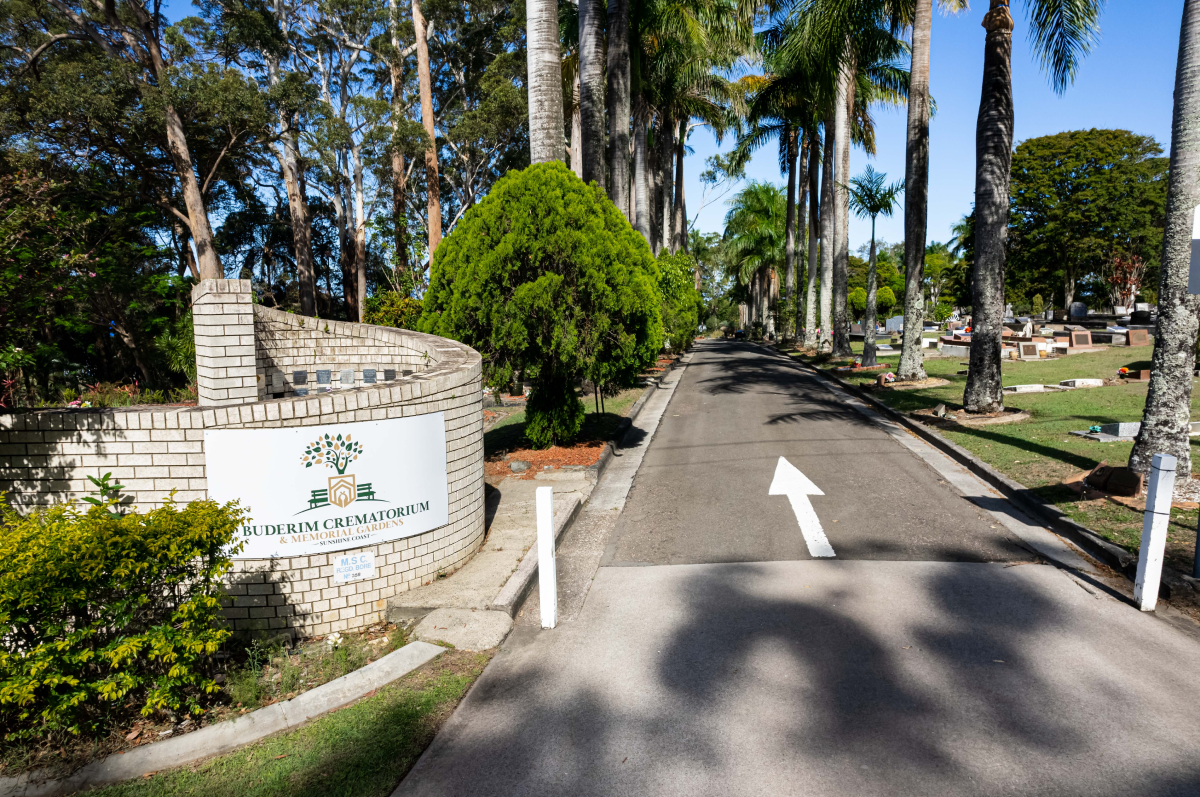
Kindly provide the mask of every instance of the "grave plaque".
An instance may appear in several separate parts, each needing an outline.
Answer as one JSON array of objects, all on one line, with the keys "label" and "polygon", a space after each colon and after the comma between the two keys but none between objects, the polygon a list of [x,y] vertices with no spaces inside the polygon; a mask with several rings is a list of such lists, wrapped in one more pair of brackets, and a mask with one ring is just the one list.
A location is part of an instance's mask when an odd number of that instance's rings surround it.
[{"label": "grave plaque", "polygon": [[329,385],[331,382],[331,370],[317,370],[317,381],[318,385]]},{"label": "grave plaque", "polygon": [[1037,343],[1019,343],[1020,359],[1038,359],[1039,357]]},{"label": "grave plaque", "polygon": [[296,396],[308,396],[309,392],[308,388],[295,388],[294,392]]},{"label": "grave plaque", "polygon": [[396,377],[396,371],[393,369],[384,369],[384,381],[393,381]]},{"label": "grave plaque", "polygon": [[1148,330],[1140,329],[1129,329],[1126,334],[1126,341],[1128,346],[1146,346],[1150,345]]},{"label": "grave plaque", "polygon": [[363,368],[363,384],[375,384],[377,372],[376,369]]},{"label": "grave plaque", "polygon": [[1070,343],[1071,347],[1076,348],[1089,348],[1092,346],[1091,333],[1086,330],[1076,330],[1071,332]]},{"label": "grave plaque", "polygon": [[340,385],[344,388],[353,386],[354,380],[354,369],[343,369],[340,373]]},{"label": "grave plaque", "polygon": [[293,372],[293,385],[305,385],[307,382],[308,372],[305,370],[298,370]]},{"label": "grave plaque", "polygon": [[283,392],[285,385],[284,380],[284,376],[282,372],[273,372],[271,380],[272,388],[273,392]]}]

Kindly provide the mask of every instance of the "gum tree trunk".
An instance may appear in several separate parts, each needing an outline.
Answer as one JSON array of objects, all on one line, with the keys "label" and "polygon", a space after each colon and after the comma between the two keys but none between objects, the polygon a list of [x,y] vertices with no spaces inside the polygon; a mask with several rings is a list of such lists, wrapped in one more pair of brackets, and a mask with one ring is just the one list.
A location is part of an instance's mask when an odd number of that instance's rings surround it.
[{"label": "gum tree trunk", "polygon": [[982,25],[987,29],[983,81],[976,137],[976,220],[975,259],[973,269],[972,331],[969,369],[964,396],[966,412],[979,413],[997,412],[1003,409],[1000,356],[1002,339],[1005,251],[1007,231],[1013,126],[1013,109],[1011,75],[1011,47],[1013,23],[1006,0],[993,0]]},{"label": "gum tree trunk", "polygon": [[837,106],[835,112],[837,154],[838,160],[834,185],[835,198],[833,250],[834,254],[832,299],[833,305],[833,347],[832,352],[835,357],[852,357],[849,334],[848,293],[848,250],[849,194],[846,182],[849,172],[850,148],[849,113],[853,100],[853,67],[848,66],[840,72]]},{"label": "gum tree trunk", "polygon": [[905,188],[905,281],[903,342],[898,377],[903,380],[921,380],[926,378],[921,343],[924,321],[923,273],[927,225],[929,154],[929,67],[933,0],[917,0],[913,28],[908,109]]},{"label": "gum tree trunk", "polygon": [[814,129],[809,135],[808,168],[808,177],[810,200],[807,269],[806,311],[805,318],[804,346],[807,350],[817,347],[816,321],[817,317],[816,290],[818,265],[819,221],[819,154],[821,142],[819,133]]},{"label": "gum tree trunk", "polygon": [[820,232],[820,327],[819,346],[822,351],[829,351],[832,347],[832,323],[831,312],[833,299],[832,292],[834,277],[834,190],[837,129],[833,113],[826,117],[824,125],[825,133],[823,165],[821,183]]},{"label": "gum tree trunk", "polygon": [[1152,370],[1141,428],[1129,458],[1129,467],[1146,474],[1155,453],[1169,453],[1178,458],[1177,479],[1191,478],[1189,424],[1197,326],[1198,297],[1187,293],[1194,208],[1200,204],[1200,0],[1186,0],[1183,12],[1177,66],[1168,195],[1158,299],[1159,313],[1152,362]]},{"label": "gum tree trunk", "polygon": [[441,229],[440,188],[434,117],[432,102],[431,75],[426,22],[421,9],[420,0],[412,0],[412,8],[418,66],[418,78],[422,123],[429,140],[425,155],[427,189],[428,239],[429,264],[442,237]]},{"label": "gum tree trunk", "polygon": [[579,0],[579,56],[582,177],[585,182],[595,182],[603,189],[605,185],[604,147],[605,125],[604,43],[603,38],[604,6],[601,0]]}]

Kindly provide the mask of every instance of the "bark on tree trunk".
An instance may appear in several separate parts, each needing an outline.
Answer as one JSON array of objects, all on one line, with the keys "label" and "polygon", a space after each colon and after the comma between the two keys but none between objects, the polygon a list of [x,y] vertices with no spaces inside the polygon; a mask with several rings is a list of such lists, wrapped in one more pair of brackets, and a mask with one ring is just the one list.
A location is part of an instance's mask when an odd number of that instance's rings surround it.
[{"label": "bark on tree trunk", "polygon": [[1013,124],[1011,69],[1011,43],[1013,24],[1006,0],[992,0],[991,8],[982,22],[987,31],[981,100],[977,123],[976,164],[976,220],[975,257],[973,269],[972,334],[968,374],[963,405],[968,413],[990,413],[1002,410],[1003,404],[1000,358],[1002,337],[1005,253],[1007,231]]},{"label": "bark on tree trunk", "polygon": [[820,325],[819,346],[822,351],[829,351],[832,347],[832,323],[831,312],[833,299],[832,292],[834,277],[834,174],[837,145],[836,123],[831,112],[824,121],[825,136],[821,186],[820,228]]},{"label": "bark on tree trunk", "polygon": [[[408,256],[408,237],[406,213],[407,177],[404,154],[397,150],[393,150],[391,154],[393,201],[392,209],[397,268],[406,273],[410,273],[410,266]],[[410,274],[409,276],[415,281],[415,275]]]},{"label": "bark on tree trunk", "polygon": [[212,232],[199,184],[193,165],[182,121],[173,105],[167,104],[164,110],[168,149],[177,173],[187,210],[190,230],[195,246],[200,279],[219,279],[224,277],[223,267],[215,250]]},{"label": "bark on tree trunk", "polygon": [[833,304],[833,355],[837,357],[852,357],[849,334],[848,293],[848,247],[849,195],[847,182],[849,173],[850,150],[849,115],[854,93],[853,67],[848,66],[840,72],[835,122],[837,126],[836,139],[838,160],[834,185],[835,197],[834,267],[832,300]]},{"label": "bark on tree trunk", "polygon": [[652,152],[648,151],[650,183],[650,243],[652,251],[656,258],[663,244],[663,173],[658,142],[662,136],[656,128],[654,132],[655,144]]},{"label": "bark on tree trunk", "polygon": [[1191,396],[1200,297],[1187,293],[1194,208],[1200,204],[1200,0],[1186,0],[1183,10],[1174,97],[1173,123],[1168,195],[1158,299],[1159,314],[1152,360],[1152,371],[1141,428],[1130,455],[1129,467],[1146,474],[1155,453],[1168,453],[1177,457],[1177,479],[1191,478],[1189,430]]},{"label": "bark on tree trunk", "polygon": [[818,259],[818,249],[820,232],[819,221],[819,177],[821,140],[819,132],[814,128],[809,134],[808,173],[809,193],[811,197],[809,213],[808,255],[807,260],[808,273],[806,299],[804,347],[808,349],[816,348],[818,342],[816,330],[817,320],[816,291],[818,271],[820,267]]},{"label": "bark on tree trunk", "polygon": [[564,160],[561,58],[558,25],[557,0],[527,0],[527,58],[529,121],[531,162],[536,164]]},{"label": "bark on tree trunk", "polygon": [[412,0],[412,8],[418,66],[418,78],[422,123],[429,140],[425,155],[428,207],[428,249],[430,266],[442,236],[441,227],[440,188],[435,126],[432,99],[431,75],[426,22],[421,9],[420,0]]},{"label": "bark on tree trunk", "polygon": [[608,193],[610,198],[626,217],[630,220],[629,197],[630,64],[629,21],[629,0],[608,0],[607,11],[608,28],[607,51],[608,117],[610,136],[610,160]]},{"label": "bark on tree trunk", "polygon": [[674,122],[660,117],[659,134],[659,159],[662,176],[662,235],[661,248],[671,249],[674,240],[673,231],[674,218],[673,207],[674,182],[673,173],[674,149]]},{"label": "bark on tree trunk", "polygon": [[[798,239],[794,248],[798,245],[799,251],[794,256],[796,264],[796,278],[798,283],[804,280],[808,271],[806,259],[802,256],[805,237],[800,225],[807,225],[808,176],[807,171],[807,152],[809,145],[808,140],[798,130],[797,134],[800,138],[797,162],[798,173],[797,182],[799,193],[797,203],[796,221],[794,225],[795,233]],[[791,320],[793,340],[799,340],[802,303],[803,298],[797,290],[795,303],[792,309],[793,316]]]},{"label": "bark on tree trunk", "polygon": [[639,97],[638,107],[634,124],[634,193],[635,227],[649,243],[650,239],[650,209],[647,160],[647,136],[648,112],[643,99]]},{"label": "bark on tree trunk", "polygon": [[786,298],[790,301],[794,297],[796,276],[795,272],[796,202],[798,146],[797,142],[798,134],[794,127],[788,131],[787,169],[788,175],[786,220],[785,225],[785,282]]},{"label": "bark on tree trunk", "polygon": [[867,367],[876,365],[876,323],[877,277],[876,254],[875,217],[872,216],[872,230],[869,253],[866,296],[866,304],[863,322],[864,344],[864,353],[862,359],[862,366]]},{"label": "bark on tree trunk", "polygon": [[1076,280],[1073,271],[1068,268],[1065,272],[1064,281],[1064,313],[1069,315],[1070,306],[1074,301],[1074,296],[1076,284]]},{"label": "bark on tree trunk", "polygon": [[581,87],[579,72],[577,68],[574,80],[573,89],[573,105],[570,148],[570,167],[577,177],[583,178],[582,151],[582,121],[580,105]]},{"label": "bark on tree trunk", "polygon": [[282,137],[282,155],[281,168],[288,198],[298,283],[301,314],[311,316],[315,314],[316,304],[316,281],[311,246],[311,220],[304,189],[303,165],[293,135],[287,130]]},{"label": "bark on tree trunk", "polygon": [[673,234],[671,252],[676,253],[681,250],[686,251],[686,219],[684,189],[684,159],[685,141],[687,129],[687,118],[679,121],[678,133],[675,145],[675,171],[674,182],[675,196],[673,204],[673,220],[672,224]]},{"label": "bark on tree trunk", "polygon": [[579,54],[582,173],[585,182],[595,182],[603,189],[605,185],[605,109],[604,46],[603,35],[605,6],[602,0],[579,0]]},{"label": "bark on tree trunk", "polygon": [[356,249],[352,225],[350,206],[348,199],[349,188],[343,177],[339,179],[338,190],[333,193],[333,202],[339,240],[339,262],[341,273],[343,299],[348,319],[354,320],[358,315],[356,296],[357,277],[355,271],[355,253]]},{"label": "bark on tree trunk", "polygon": [[902,348],[898,377],[903,380],[922,380],[926,378],[921,341],[924,324],[923,271],[927,226],[929,154],[929,70],[933,0],[916,0],[912,39],[912,49],[908,103],[905,191],[905,285]]}]

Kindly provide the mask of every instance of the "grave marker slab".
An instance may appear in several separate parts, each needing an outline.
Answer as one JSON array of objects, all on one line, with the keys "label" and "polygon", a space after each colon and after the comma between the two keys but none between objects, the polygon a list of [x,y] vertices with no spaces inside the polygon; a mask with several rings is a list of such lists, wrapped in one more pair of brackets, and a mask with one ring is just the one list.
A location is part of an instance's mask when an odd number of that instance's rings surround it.
[{"label": "grave marker slab", "polygon": [[384,369],[384,381],[394,381],[396,377],[396,371],[393,369]]},{"label": "grave marker slab", "polygon": [[1070,343],[1071,347],[1080,348],[1090,348],[1092,345],[1091,332],[1086,330],[1075,330],[1071,332]]},{"label": "grave marker slab", "polygon": [[354,369],[341,369],[339,379],[341,387],[345,388],[348,387],[352,387],[354,382]]},{"label": "grave marker slab", "polygon": [[303,385],[307,384],[308,372],[305,370],[297,370],[293,372],[293,385]]},{"label": "grave marker slab", "polygon": [[363,368],[363,384],[375,384],[376,380],[377,370],[375,369]]},{"label": "grave marker slab", "polygon": [[317,385],[329,385],[331,382],[331,370],[317,370]]},{"label": "grave marker slab", "polygon": [[1038,344],[1030,342],[1032,343],[1019,343],[1019,355],[1022,360],[1039,359]]},{"label": "grave marker slab", "polygon": [[1129,329],[1126,334],[1127,346],[1149,346],[1150,342],[1148,330],[1142,329]]}]

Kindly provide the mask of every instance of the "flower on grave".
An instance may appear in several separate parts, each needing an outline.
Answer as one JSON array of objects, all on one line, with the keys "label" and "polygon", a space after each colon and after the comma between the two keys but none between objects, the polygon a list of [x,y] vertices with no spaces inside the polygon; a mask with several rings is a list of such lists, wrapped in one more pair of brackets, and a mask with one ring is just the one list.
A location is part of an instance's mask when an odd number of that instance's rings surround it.
[{"label": "flower on grave", "polygon": [[1129,373],[1129,369],[1127,367],[1123,367],[1119,369],[1118,373],[1121,374],[1127,374]]},{"label": "flower on grave", "polygon": [[331,650],[336,650],[343,643],[343,636],[338,632],[334,632],[327,636],[326,641]]}]

